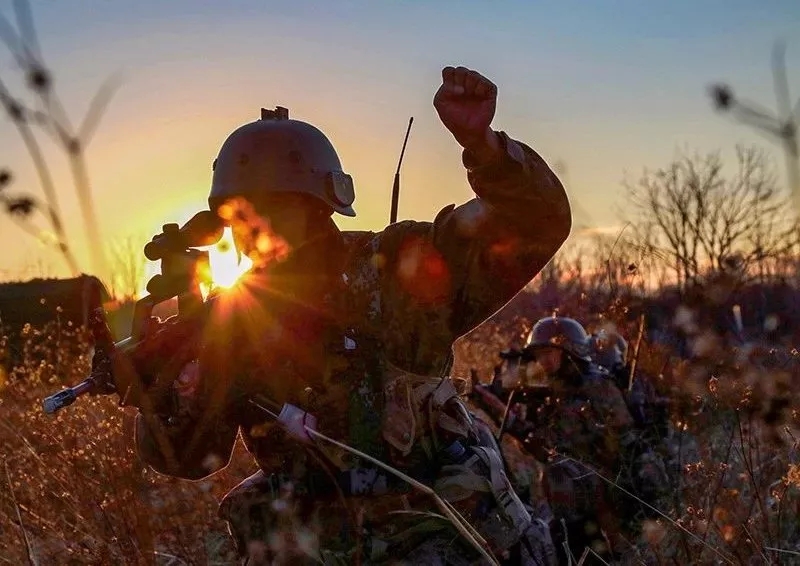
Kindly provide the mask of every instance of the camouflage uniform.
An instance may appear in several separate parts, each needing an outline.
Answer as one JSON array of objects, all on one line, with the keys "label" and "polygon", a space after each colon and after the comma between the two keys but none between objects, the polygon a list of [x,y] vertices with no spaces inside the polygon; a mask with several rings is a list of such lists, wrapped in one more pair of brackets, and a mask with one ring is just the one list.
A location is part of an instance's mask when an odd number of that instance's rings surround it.
[{"label": "camouflage uniform", "polygon": [[[630,460],[639,461],[639,466],[650,472],[640,471],[631,477],[631,483],[626,487],[633,488],[637,495],[650,505],[658,506],[671,489],[671,483],[667,470],[667,462],[670,449],[667,442],[671,425],[668,410],[668,399],[658,394],[653,377],[638,369],[630,382],[634,362],[628,358],[628,345],[624,338],[614,331],[601,330],[592,337],[592,357],[596,364],[607,371],[622,393],[636,426],[636,441],[631,448]],[[654,518],[659,516],[647,506],[637,504],[628,497],[623,503],[627,514],[634,516]]]},{"label": "camouflage uniform", "polygon": [[[522,387],[513,392],[502,392],[495,402],[489,395],[497,395],[499,380],[489,387],[481,387],[473,397],[495,414],[508,402],[510,393],[515,395],[504,425],[506,431],[519,440],[524,448],[544,465],[543,492],[553,516],[551,527],[556,543],[568,539],[570,552],[577,560],[588,545],[606,559],[626,549],[625,539],[634,542],[639,522],[639,505],[631,498],[602,479],[598,474],[648,501],[654,485],[665,485],[663,463],[643,440],[620,389],[608,372],[591,362],[582,327],[570,319],[544,319],[553,326],[555,320],[564,321],[571,333],[562,334],[552,345],[566,349],[561,368],[545,385]],[[536,349],[548,345],[535,343],[521,351],[501,354],[504,358],[515,357],[526,363],[536,358]],[[608,550],[607,536],[614,548]],[[566,555],[561,555],[562,561],[566,563]]]},{"label": "camouflage uniform", "polygon": [[[539,392],[534,388],[520,395],[521,411],[510,424],[509,432],[521,440],[524,447],[546,466],[543,481],[544,492],[554,516],[553,533],[556,540],[561,540],[566,529],[571,549],[576,558],[580,557],[584,547],[606,542],[599,529],[615,535],[620,529],[619,521],[614,507],[613,494],[596,472],[609,479],[616,480],[623,466],[626,444],[633,440],[631,436],[633,421],[619,391],[606,374],[593,367],[582,375],[580,381],[575,383],[554,382],[553,386]],[[532,398],[526,399],[526,393]]]},{"label": "camouflage uniform", "polygon": [[630,382],[633,361],[628,359],[628,346],[624,338],[614,331],[603,330],[592,336],[592,358],[597,365],[608,372],[623,394],[636,424],[642,433],[656,443],[667,435],[668,416],[666,410],[668,401],[658,393],[652,377],[638,369]]},{"label": "camouflage uniform", "polygon": [[137,419],[137,446],[144,461],[159,472],[196,480],[220,470],[229,459],[237,430],[262,469],[225,496],[220,508],[243,555],[250,550],[252,565],[262,559],[297,563],[320,558],[327,563],[375,563],[470,564],[481,560],[427,498],[368,462],[320,442],[301,444],[247,399],[279,399],[302,408],[317,418],[317,430],[397,468],[441,493],[474,525],[498,556],[506,555],[517,564],[548,563],[536,528],[507,481],[499,453],[487,443],[448,376],[453,341],[497,311],[537,274],[570,233],[569,205],[559,180],[532,149],[499,133],[504,152],[496,161],[477,167],[467,151],[462,158],[477,197],[461,206],[444,208],[432,222],[403,221],[380,232],[339,232],[331,222],[326,238],[295,252],[292,264],[308,266],[306,275],[288,269],[288,263],[246,276],[236,287],[216,298],[200,357],[203,375],[200,402],[174,415]]}]

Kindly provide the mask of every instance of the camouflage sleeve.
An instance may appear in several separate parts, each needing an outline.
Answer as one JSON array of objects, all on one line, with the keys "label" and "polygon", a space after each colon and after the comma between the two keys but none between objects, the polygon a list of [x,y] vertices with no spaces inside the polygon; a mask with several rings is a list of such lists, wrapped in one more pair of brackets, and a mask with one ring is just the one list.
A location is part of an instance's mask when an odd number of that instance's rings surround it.
[{"label": "camouflage sleeve", "polygon": [[203,421],[193,419],[169,423],[157,416],[139,413],[136,418],[135,442],[138,455],[145,464],[160,473],[191,480],[199,480],[215,473],[225,467],[231,458],[233,446],[238,429],[219,420],[215,426],[204,426]]},{"label": "camouflage sleeve", "polygon": [[381,328],[388,358],[398,365],[420,374],[431,374],[446,366],[446,358],[454,340],[470,331],[505,305],[542,269],[569,235],[571,224],[570,206],[562,185],[544,161],[530,148],[498,132],[504,151],[495,161],[477,166],[466,151],[463,157],[470,183],[477,197],[458,207],[451,205],[442,210],[432,222],[403,221],[388,226],[375,241],[372,260],[380,275],[381,297],[377,307],[381,312]]},{"label": "camouflage sleeve", "polygon": [[451,330],[455,338],[469,331],[502,307],[538,274],[567,238],[571,228],[571,213],[568,199],[560,181],[540,156],[531,148],[498,132],[504,152],[493,162],[478,165],[468,151],[464,151],[462,161],[467,170],[469,183],[478,197],[458,207],[451,206],[441,211],[434,222],[432,234],[434,246],[441,254],[448,268],[452,302]]},{"label": "camouflage sleeve", "polygon": [[217,472],[229,463],[238,428],[235,419],[230,418],[223,403],[209,403],[210,397],[199,394],[199,364],[193,361],[185,367],[167,394],[173,396],[174,402],[169,404],[174,408],[167,415],[148,408],[151,404],[145,403],[137,417],[135,430],[137,451],[142,461],[158,472],[187,479],[198,480]]},{"label": "camouflage sleeve", "polygon": [[615,463],[620,484],[637,494],[644,501],[653,504],[662,496],[669,492],[670,486],[663,458],[649,444],[641,428],[635,426],[635,422],[619,389],[609,380],[604,380],[598,384],[595,405],[599,407],[602,417],[609,428],[606,432],[606,444],[609,454],[613,454],[618,459]]},{"label": "camouflage sleeve", "polygon": [[593,463],[598,464],[607,470],[616,470],[627,461],[632,447],[638,443],[638,437],[634,421],[621,392],[611,379],[601,378],[592,382],[585,390],[591,401],[592,410],[587,416],[587,423],[590,428],[587,440],[591,439],[593,458]]},{"label": "camouflage sleeve", "polygon": [[624,398],[620,390],[611,379],[599,379],[592,386],[590,394],[593,406],[598,413],[603,424],[618,431],[626,431],[633,427],[634,422]]}]

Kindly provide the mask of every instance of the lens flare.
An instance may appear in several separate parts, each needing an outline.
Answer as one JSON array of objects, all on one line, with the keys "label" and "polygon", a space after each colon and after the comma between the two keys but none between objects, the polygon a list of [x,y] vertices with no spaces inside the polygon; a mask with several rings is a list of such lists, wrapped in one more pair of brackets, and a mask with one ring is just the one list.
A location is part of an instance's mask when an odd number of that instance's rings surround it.
[{"label": "lens flare", "polygon": [[[228,288],[232,286],[238,281],[239,277],[250,269],[253,263],[248,257],[242,255],[241,262],[238,261],[237,254],[233,242],[233,236],[230,228],[226,226],[221,240],[214,245],[196,248],[208,251],[211,274],[211,279],[215,287]],[[137,295],[137,299],[147,295],[146,284],[149,279],[160,272],[160,262],[147,262],[144,267],[144,276],[141,289]],[[210,289],[205,288],[205,285],[201,285],[203,294],[207,295]]]},{"label": "lens flare", "polygon": [[207,248],[209,252],[209,259],[211,270],[211,277],[214,285],[218,287],[229,288],[237,282],[240,276],[250,269],[252,262],[248,257],[242,255],[240,263],[238,260],[234,245],[232,232],[230,228],[226,226],[223,236],[218,243]]}]

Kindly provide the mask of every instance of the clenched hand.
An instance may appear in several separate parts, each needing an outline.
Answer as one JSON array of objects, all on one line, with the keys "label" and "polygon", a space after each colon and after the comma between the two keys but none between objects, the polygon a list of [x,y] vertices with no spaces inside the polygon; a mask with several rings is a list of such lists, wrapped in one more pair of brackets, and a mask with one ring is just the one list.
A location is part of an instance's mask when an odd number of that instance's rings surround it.
[{"label": "clenched hand", "polygon": [[442,84],[434,96],[434,106],[443,124],[450,131],[461,146],[470,151],[481,161],[489,160],[500,148],[497,135],[489,128],[496,111],[497,87],[491,81],[475,71],[460,66],[456,67],[447,66],[442,71]]}]

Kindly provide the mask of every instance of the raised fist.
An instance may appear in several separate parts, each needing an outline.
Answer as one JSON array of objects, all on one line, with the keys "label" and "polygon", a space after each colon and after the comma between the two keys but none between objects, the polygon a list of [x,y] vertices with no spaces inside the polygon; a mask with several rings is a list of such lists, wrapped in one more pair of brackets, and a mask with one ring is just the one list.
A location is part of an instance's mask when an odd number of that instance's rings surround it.
[{"label": "raised fist", "polygon": [[434,106],[443,124],[450,131],[461,146],[479,155],[485,155],[498,149],[500,144],[490,126],[496,111],[497,88],[491,81],[475,71],[460,66],[456,67],[447,66],[442,71],[442,84],[434,96]]}]

